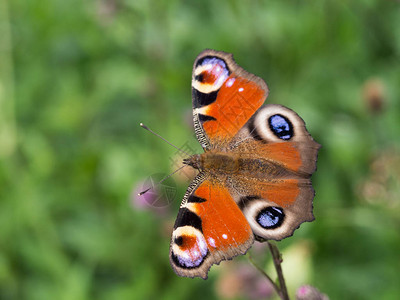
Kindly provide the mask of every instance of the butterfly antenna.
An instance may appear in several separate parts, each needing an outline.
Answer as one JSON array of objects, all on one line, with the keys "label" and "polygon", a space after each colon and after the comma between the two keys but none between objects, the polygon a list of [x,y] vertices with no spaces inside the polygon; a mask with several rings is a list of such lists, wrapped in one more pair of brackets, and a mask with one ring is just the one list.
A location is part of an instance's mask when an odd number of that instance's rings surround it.
[{"label": "butterfly antenna", "polygon": [[192,156],[191,155],[180,148],[176,146],[158,134],[153,131],[145,125],[142,123],[140,123],[140,126],[145,129],[147,130],[164,141],[173,147],[180,151],[188,156]]},{"label": "butterfly antenna", "polygon": [[179,171],[184,167],[186,166],[184,165],[182,166],[173,172],[168,175],[167,175],[157,183],[153,185],[149,188],[139,193],[138,192],[138,196],[140,196],[148,192],[150,190],[155,188],[153,187],[155,187],[160,184],[173,175]]}]

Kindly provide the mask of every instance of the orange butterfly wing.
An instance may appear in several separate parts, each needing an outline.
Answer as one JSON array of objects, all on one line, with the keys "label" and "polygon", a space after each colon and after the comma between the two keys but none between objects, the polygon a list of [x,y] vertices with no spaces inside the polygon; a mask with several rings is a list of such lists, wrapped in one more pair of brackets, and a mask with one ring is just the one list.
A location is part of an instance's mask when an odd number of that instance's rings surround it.
[{"label": "orange butterfly wing", "polygon": [[232,139],[264,102],[268,94],[268,88],[265,82],[261,78],[249,73],[235,63],[231,54],[212,50],[204,50],[197,58],[193,66],[192,81],[192,96],[195,131],[198,139],[204,149],[214,148],[214,145],[223,144]]},{"label": "orange butterfly wing", "polygon": [[203,173],[200,173],[188,189],[181,206],[174,228],[170,249],[170,258],[171,264],[176,273],[181,276],[194,277],[199,276],[203,278],[207,278],[207,273],[211,265],[230,258],[240,254],[244,254],[252,244],[254,238],[250,226],[242,212],[236,204],[229,192],[227,188]]}]

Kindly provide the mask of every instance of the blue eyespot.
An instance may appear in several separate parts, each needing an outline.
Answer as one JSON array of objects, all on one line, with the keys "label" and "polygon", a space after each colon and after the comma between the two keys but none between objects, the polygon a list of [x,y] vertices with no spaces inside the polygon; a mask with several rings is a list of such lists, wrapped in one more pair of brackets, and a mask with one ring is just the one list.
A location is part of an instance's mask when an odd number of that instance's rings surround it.
[{"label": "blue eyespot", "polygon": [[261,226],[266,229],[273,229],[279,227],[283,222],[285,216],[283,211],[281,208],[277,207],[269,207],[265,208],[259,212],[256,218],[257,223]]},{"label": "blue eyespot", "polygon": [[285,117],[281,115],[277,114],[272,116],[268,119],[269,125],[270,128],[277,137],[284,140],[288,140],[292,138],[293,136],[293,126],[289,120]]},{"label": "blue eyespot", "polygon": [[196,67],[200,65],[204,66],[207,65],[213,66],[218,65],[219,65],[225,70],[228,72],[229,72],[229,70],[224,60],[218,57],[214,56],[206,56],[202,58],[197,62]]}]

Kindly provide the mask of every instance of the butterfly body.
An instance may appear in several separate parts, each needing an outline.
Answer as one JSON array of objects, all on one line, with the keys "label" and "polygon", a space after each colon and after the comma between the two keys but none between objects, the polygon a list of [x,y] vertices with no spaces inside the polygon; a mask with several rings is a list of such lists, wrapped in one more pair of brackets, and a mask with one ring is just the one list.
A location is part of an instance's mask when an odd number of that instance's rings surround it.
[{"label": "butterfly body", "polygon": [[244,253],[250,248],[255,239],[262,241],[268,239],[280,240],[291,235],[304,222],[314,220],[312,203],[314,192],[311,183],[311,175],[315,171],[317,155],[320,145],[314,141],[306,129],[304,121],[293,111],[281,105],[270,104],[261,106],[268,94],[268,88],[263,80],[247,72],[236,64],[230,54],[206,49],[197,58],[194,64],[192,78],[193,119],[196,135],[205,152],[185,159],[184,163],[200,171],[190,185],[183,199],[173,231],[170,249],[170,262],[175,272],[181,276],[206,278],[211,265]]},{"label": "butterfly body", "polygon": [[303,176],[303,174],[288,170],[279,164],[263,157],[254,157],[253,152],[244,153],[232,150],[228,152],[216,151],[209,151],[202,154],[198,154],[194,155],[189,158],[184,160],[184,163],[200,171],[206,172],[210,174],[210,176],[222,179],[226,177],[238,177],[237,181],[241,181],[240,177],[257,180],[268,181],[286,178],[295,178]]}]

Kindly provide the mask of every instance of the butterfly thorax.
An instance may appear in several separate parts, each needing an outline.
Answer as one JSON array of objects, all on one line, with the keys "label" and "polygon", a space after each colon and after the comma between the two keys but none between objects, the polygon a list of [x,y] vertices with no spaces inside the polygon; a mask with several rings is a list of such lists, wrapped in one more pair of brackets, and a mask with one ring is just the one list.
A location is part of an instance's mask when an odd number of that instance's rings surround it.
[{"label": "butterfly thorax", "polygon": [[265,158],[249,157],[244,154],[233,152],[224,152],[211,150],[201,154],[197,154],[183,160],[183,163],[201,171],[205,171],[217,175],[235,175],[239,176],[242,175],[248,177],[267,179],[270,178],[285,178],[294,176],[288,170],[277,164]]}]

